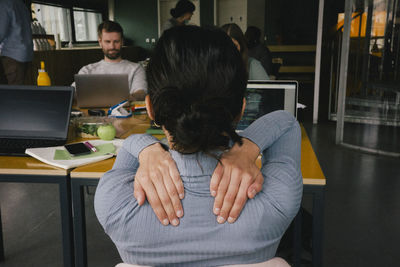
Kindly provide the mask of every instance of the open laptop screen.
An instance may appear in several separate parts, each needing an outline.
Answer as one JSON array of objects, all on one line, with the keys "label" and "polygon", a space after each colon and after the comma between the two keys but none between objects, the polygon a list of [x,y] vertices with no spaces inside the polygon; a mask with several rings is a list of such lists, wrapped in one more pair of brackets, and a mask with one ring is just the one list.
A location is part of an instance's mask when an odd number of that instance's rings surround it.
[{"label": "open laptop screen", "polygon": [[66,139],[68,133],[69,117],[72,103],[73,91],[73,87],[62,87],[48,86],[44,87],[32,86],[5,86],[0,86],[0,138],[33,138]]},{"label": "open laptop screen", "polygon": [[77,104],[80,108],[85,107],[89,108],[94,107],[110,107],[128,99],[130,94],[128,74],[77,74],[73,77],[75,78],[76,88]]},{"label": "open laptop screen", "polygon": [[259,117],[276,110],[286,110],[294,116],[297,117],[297,99],[298,83],[295,81],[276,81],[272,80],[270,81],[249,81],[247,85],[246,106],[244,114],[237,126],[237,130],[243,130]]}]

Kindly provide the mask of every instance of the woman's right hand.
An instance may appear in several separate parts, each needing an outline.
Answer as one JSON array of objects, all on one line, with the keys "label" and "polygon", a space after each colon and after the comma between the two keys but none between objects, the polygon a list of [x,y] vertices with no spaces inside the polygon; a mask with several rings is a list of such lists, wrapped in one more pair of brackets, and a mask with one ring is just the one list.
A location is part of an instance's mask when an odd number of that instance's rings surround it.
[{"label": "woman's right hand", "polygon": [[229,150],[223,154],[212,176],[210,184],[210,189],[211,195],[215,197],[213,211],[215,215],[218,215],[217,220],[220,223],[224,223],[226,220],[230,223],[235,222],[239,216],[246,203],[248,198],[254,198],[256,194],[262,190],[264,179],[259,169],[256,164],[256,160],[260,152],[258,146],[248,139],[243,138],[243,145],[236,144]]},{"label": "woman's right hand", "polygon": [[140,152],[139,157],[139,162],[140,164],[134,180],[134,196],[137,200],[139,205],[143,205],[146,198],[160,221],[163,225],[167,225],[170,223],[176,227],[179,223],[179,218],[183,216],[183,209],[180,200],[184,198],[184,189],[183,184],[175,163],[170,154],[170,153],[163,149],[159,142],[147,147]]}]

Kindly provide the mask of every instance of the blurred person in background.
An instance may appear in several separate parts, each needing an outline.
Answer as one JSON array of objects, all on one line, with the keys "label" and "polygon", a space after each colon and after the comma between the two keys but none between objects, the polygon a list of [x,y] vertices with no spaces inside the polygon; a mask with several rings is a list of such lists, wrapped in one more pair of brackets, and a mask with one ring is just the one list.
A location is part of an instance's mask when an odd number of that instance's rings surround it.
[{"label": "blurred person in background", "polygon": [[244,35],[247,41],[248,49],[248,56],[257,59],[262,65],[268,74],[271,75],[272,73],[272,56],[270,51],[267,46],[263,43],[261,41],[261,30],[258,28],[254,26],[249,26],[246,31]]},{"label": "blurred person in background", "polygon": [[166,30],[175,26],[182,26],[188,24],[195,10],[195,6],[191,1],[185,0],[182,0],[178,1],[175,7],[170,10],[170,13],[172,17],[163,25],[162,32]]},{"label": "blurred person in background", "polygon": [[33,45],[31,27],[31,16],[29,10],[22,0],[0,0],[0,55],[2,67],[2,71],[0,67],[0,82],[16,85],[24,84],[25,76],[27,72],[29,65],[33,58]]},{"label": "blurred person in background", "polygon": [[268,74],[265,70],[261,63],[256,59],[252,57],[249,57],[248,51],[247,42],[242,31],[238,25],[234,23],[229,23],[231,24],[226,24],[221,27],[222,30],[227,33],[229,37],[230,37],[242,56],[243,61],[247,67],[248,75],[248,80],[268,80],[270,79]]}]

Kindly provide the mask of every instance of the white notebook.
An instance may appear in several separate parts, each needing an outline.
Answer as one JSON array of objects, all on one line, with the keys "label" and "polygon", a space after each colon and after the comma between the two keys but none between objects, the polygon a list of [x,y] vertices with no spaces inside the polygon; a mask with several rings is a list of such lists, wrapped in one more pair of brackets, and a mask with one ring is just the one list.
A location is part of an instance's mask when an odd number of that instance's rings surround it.
[{"label": "white notebook", "polygon": [[55,151],[58,149],[66,149],[62,146],[49,147],[41,148],[32,148],[26,149],[25,153],[45,163],[58,167],[65,169],[69,169],[88,164],[96,162],[110,158],[116,155],[120,148],[122,147],[123,139],[115,139],[111,141],[95,140],[90,140],[90,143],[95,146],[107,143],[111,143],[115,146],[116,150],[115,154],[108,154],[95,157],[79,159],[63,160],[54,160]]}]

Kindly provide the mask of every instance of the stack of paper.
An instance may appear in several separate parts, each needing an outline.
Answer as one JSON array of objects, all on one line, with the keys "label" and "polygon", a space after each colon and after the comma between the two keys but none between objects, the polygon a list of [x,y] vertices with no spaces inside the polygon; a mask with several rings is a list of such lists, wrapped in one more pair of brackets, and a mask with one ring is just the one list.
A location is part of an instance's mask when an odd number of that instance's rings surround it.
[{"label": "stack of paper", "polygon": [[[115,156],[118,151],[122,146],[123,139],[115,139],[111,141],[95,140],[91,140],[90,143],[96,147],[98,146],[100,152],[95,152],[91,154],[82,156],[72,157],[70,156],[63,146],[50,147],[40,148],[32,148],[26,149],[25,153],[45,163],[65,169],[73,168],[91,163],[97,162]],[[112,144],[111,146],[105,144]]]}]

